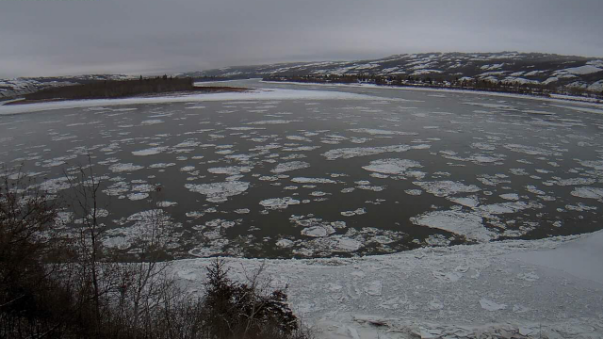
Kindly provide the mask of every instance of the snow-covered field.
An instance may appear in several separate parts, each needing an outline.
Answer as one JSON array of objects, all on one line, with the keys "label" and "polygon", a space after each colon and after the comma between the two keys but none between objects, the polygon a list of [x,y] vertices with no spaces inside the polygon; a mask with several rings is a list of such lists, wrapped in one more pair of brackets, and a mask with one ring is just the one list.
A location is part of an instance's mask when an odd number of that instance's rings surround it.
[{"label": "snow-covered field", "polygon": [[[286,288],[293,308],[312,329],[317,338],[376,338],[603,338],[603,231],[588,235],[530,241],[509,241],[467,246],[420,249],[397,254],[348,259],[280,260],[226,259],[231,275],[242,282],[263,264],[263,285],[267,289]],[[170,269],[182,286],[193,292],[199,288],[199,282],[205,279],[205,269],[211,259],[173,261]]]}]

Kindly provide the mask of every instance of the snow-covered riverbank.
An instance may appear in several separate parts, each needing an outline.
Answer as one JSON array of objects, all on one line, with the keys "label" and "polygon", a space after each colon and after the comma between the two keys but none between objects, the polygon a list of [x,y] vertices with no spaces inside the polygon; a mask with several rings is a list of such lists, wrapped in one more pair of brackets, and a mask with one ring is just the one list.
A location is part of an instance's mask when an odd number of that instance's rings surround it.
[{"label": "snow-covered riverbank", "polygon": [[[263,277],[269,288],[287,287],[290,300],[296,311],[305,322],[311,325],[317,338],[473,338],[486,333],[491,338],[603,338],[603,231],[588,235],[531,241],[514,241],[441,248],[427,248],[391,255],[346,259],[284,260],[267,260]],[[200,288],[199,282],[205,279],[205,268],[211,259],[175,261],[172,267],[177,278],[192,291]],[[227,259],[232,275],[238,279],[243,279],[254,272],[264,261],[253,259]]]},{"label": "snow-covered riverbank", "polygon": [[376,98],[371,96],[344,92],[305,90],[279,89],[258,89],[245,92],[236,92],[214,93],[169,95],[160,96],[138,97],[114,99],[70,100],[38,103],[18,104],[14,104],[10,105],[6,102],[0,104],[0,115],[9,115],[59,109],[111,106],[122,105],[147,104],[181,103],[200,102],[231,101],[260,100],[375,100]]},{"label": "snow-covered riverbank", "polygon": [[597,99],[566,95],[552,94],[549,98],[540,96],[516,94],[512,93],[460,89],[448,88],[415,87],[409,86],[390,86],[370,84],[360,84],[354,83],[350,84],[336,83],[306,83],[290,81],[261,81],[261,83],[276,85],[318,86],[323,87],[348,88],[366,88],[388,90],[415,91],[434,92],[465,94],[500,97],[519,99],[524,99],[545,101],[561,103],[571,103],[603,108],[603,102]]}]

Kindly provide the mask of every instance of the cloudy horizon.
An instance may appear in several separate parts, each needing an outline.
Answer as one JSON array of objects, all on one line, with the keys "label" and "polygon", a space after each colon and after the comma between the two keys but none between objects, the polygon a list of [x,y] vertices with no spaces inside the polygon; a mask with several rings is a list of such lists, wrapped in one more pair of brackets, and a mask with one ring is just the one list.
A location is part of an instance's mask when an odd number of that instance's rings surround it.
[{"label": "cloudy horizon", "polygon": [[300,61],[343,60],[380,58],[395,54],[430,52],[497,52],[504,51],[537,52],[594,57],[603,57],[603,39],[599,36],[603,29],[603,2],[599,0],[521,0],[492,1],[474,0],[447,1],[443,0],[412,1],[404,0],[383,0],[377,3],[355,0],[305,1],[259,0],[244,2],[233,0],[177,0],[168,2],[155,0],[27,1],[9,1],[0,2],[0,78],[108,73],[119,74],[157,74],[196,71],[230,66]]}]

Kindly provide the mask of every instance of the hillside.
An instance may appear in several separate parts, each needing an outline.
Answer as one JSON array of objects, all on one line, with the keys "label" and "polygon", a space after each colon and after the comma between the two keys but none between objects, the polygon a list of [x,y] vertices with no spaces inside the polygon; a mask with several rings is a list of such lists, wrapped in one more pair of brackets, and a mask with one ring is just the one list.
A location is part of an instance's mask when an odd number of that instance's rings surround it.
[{"label": "hillside", "polygon": [[438,81],[469,80],[484,80],[492,82],[501,82],[549,86],[558,88],[567,87],[580,88],[596,93],[603,91],[603,58],[588,58],[576,56],[564,56],[551,54],[531,53],[503,52],[499,53],[436,53],[396,55],[377,60],[312,62],[300,63],[285,63],[251,66],[230,67],[182,74],[193,77],[217,77],[244,78],[251,77],[351,75],[396,76],[409,77],[425,79],[429,78]]},{"label": "hillside", "polygon": [[54,88],[88,83],[105,80],[120,80],[131,79],[133,78],[125,75],[83,75],[79,76],[45,77],[6,79],[0,79],[0,100],[22,96],[44,90]]},{"label": "hillside", "polygon": [[[457,81],[474,81],[546,87],[557,92],[566,92],[572,89],[591,92],[600,95],[603,91],[603,58],[592,58],[535,53],[500,52],[502,53],[442,53],[402,54],[374,60],[289,63],[227,67],[223,68],[177,74],[181,77],[191,77],[203,80],[222,80],[258,77],[267,78],[284,77],[289,79],[303,76],[313,78],[356,76],[373,76],[407,78],[423,81],[432,81],[442,83]],[[13,98],[50,88],[89,83],[101,80],[121,80],[138,78],[125,75],[84,75],[78,76],[0,79],[0,100]]]}]

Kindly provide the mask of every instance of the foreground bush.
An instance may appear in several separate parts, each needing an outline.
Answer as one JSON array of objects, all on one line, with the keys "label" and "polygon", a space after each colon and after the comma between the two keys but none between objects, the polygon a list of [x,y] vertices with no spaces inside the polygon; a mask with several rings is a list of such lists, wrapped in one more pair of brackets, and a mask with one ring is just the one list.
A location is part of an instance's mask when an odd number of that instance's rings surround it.
[{"label": "foreground bush", "polygon": [[167,264],[159,261],[162,252],[163,218],[150,219],[149,234],[140,235],[145,242],[144,262],[121,262],[120,257],[103,248],[101,240],[103,225],[98,223],[96,193],[100,185],[92,174],[81,170],[79,181],[73,178],[72,184],[77,202],[69,205],[77,207],[78,224],[68,237],[59,232],[55,219],[58,208],[48,197],[29,186],[4,178],[0,186],[0,338],[181,338],[222,339],[247,338],[302,339],[310,337],[299,328],[299,322],[287,304],[287,295],[281,290],[265,293],[256,285],[257,275],[247,283],[236,283],[229,279],[223,262],[219,260],[212,261],[207,273],[208,279],[203,297],[180,290],[166,272]]}]

